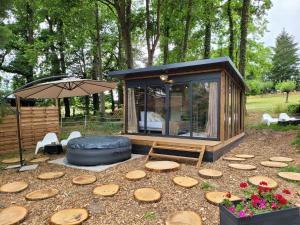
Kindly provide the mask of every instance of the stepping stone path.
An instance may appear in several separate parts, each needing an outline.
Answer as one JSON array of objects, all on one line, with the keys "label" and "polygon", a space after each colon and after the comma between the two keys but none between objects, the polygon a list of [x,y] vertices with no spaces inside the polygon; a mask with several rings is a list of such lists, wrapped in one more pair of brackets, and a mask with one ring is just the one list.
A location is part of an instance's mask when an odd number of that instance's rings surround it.
[{"label": "stepping stone path", "polygon": [[60,178],[66,174],[63,172],[45,172],[47,173],[43,173],[38,176],[38,178],[43,180],[56,179]]},{"label": "stepping stone path", "polygon": [[228,166],[235,169],[242,170],[255,170],[257,167],[253,165],[243,164],[229,164]]},{"label": "stepping stone path", "polygon": [[20,158],[16,158],[18,157],[14,158],[11,158],[2,160],[2,163],[6,164],[10,164],[19,163],[20,162]]},{"label": "stepping stone path", "polygon": [[162,172],[166,172],[178,170],[180,168],[180,164],[176,162],[172,161],[151,161],[145,164],[146,169],[151,170],[149,171]]},{"label": "stepping stone path", "polygon": [[278,175],[279,176],[282,178],[293,181],[300,181],[300,173],[292,172],[279,172]]},{"label": "stepping stone path", "polygon": [[32,163],[38,163],[45,162],[51,158],[48,157],[42,157],[34,159],[33,159],[29,162]]},{"label": "stepping stone path", "polygon": [[[273,179],[266,176],[255,176],[248,178],[248,182],[253,185],[258,186],[259,186],[271,188],[273,189],[278,187],[278,183]],[[265,186],[263,186],[259,184],[263,181],[267,183],[267,185]]]},{"label": "stepping stone path", "polygon": [[190,188],[196,186],[199,182],[199,181],[193,178],[185,176],[178,176],[173,178],[173,182],[178,185],[186,188]]},{"label": "stepping stone path", "polygon": [[78,185],[86,185],[91,184],[95,182],[96,182],[97,179],[96,176],[92,175],[81,175],[79,176],[78,176],[74,178],[73,177],[72,183]]},{"label": "stepping stone path", "polygon": [[247,159],[242,158],[232,157],[223,157],[223,160],[230,161],[244,161]]},{"label": "stepping stone path", "polygon": [[290,162],[294,161],[294,159],[286,157],[272,157],[268,160],[272,161],[281,162]]},{"label": "stepping stone path", "polygon": [[11,207],[4,208],[4,209],[0,211],[0,225],[10,225],[19,224],[19,222],[23,221],[27,215],[28,213],[27,209],[21,206],[9,206]]},{"label": "stepping stone path", "polygon": [[29,193],[24,197],[28,200],[41,200],[50,198],[56,196],[59,192],[59,190],[52,188],[48,188],[50,189],[43,189],[37,190]]},{"label": "stepping stone path", "polygon": [[166,225],[202,225],[202,220],[200,216],[196,213],[192,211],[179,211],[172,214],[168,217],[166,221]]},{"label": "stepping stone path", "polygon": [[204,178],[219,178],[223,176],[222,172],[217,170],[209,169],[202,169],[200,170],[199,171],[199,175]]},{"label": "stepping stone path", "polygon": [[0,187],[0,192],[11,193],[16,193],[20,192],[24,190],[28,187],[28,183],[27,183],[23,181],[15,181],[17,182],[13,182],[5,184]]},{"label": "stepping stone path", "polygon": [[134,170],[129,172],[125,175],[125,177],[126,179],[131,180],[133,181],[142,179],[142,178],[146,177],[146,173],[142,170]]},{"label": "stepping stone path", "polygon": [[119,185],[113,184],[105,184],[107,185],[96,186],[98,187],[94,188],[93,192],[94,194],[103,196],[107,197],[111,197],[118,193],[119,189]]},{"label": "stepping stone path", "polygon": [[56,225],[75,225],[80,224],[86,220],[88,219],[89,215],[88,211],[86,209],[80,208],[76,208],[72,209],[66,209],[59,211],[53,215],[52,215],[50,219],[50,223]]},{"label": "stepping stone path", "polygon": [[277,168],[281,168],[286,167],[289,165],[287,164],[282,162],[266,161],[262,161],[260,164],[266,167]]},{"label": "stepping stone path", "polygon": [[134,196],[137,201],[150,203],[159,201],[161,198],[161,193],[156,190],[152,188],[141,188],[134,191]]},{"label": "stepping stone path", "polygon": [[244,154],[238,154],[236,155],[235,156],[235,157],[240,158],[248,159],[256,157],[254,155]]},{"label": "stepping stone path", "polygon": [[224,199],[229,199],[227,200],[234,201],[239,200],[241,199],[237,196],[231,194],[231,197],[230,198],[226,197],[227,193],[225,192],[221,192],[215,191],[217,192],[210,192],[206,193],[205,197],[209,203],[216,205],[218,205],[223,202]]}]

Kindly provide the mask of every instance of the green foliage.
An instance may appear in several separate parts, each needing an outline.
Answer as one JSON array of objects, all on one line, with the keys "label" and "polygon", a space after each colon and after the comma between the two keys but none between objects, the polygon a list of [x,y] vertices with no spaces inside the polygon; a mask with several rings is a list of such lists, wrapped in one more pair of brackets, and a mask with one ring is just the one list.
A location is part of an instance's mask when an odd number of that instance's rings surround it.
[{"label": "green foliage", "polygon": [[295,90],[296,88],[296,81],[288,80],[286,81],[284,81],[277,83],[275,87],[276,89],[281,91],[282,92],[290,92]]},{"label": "green foliage", "polygon": [[155,212],[149,211],[148,211],[144,214],[143,218],[147,220],[152,220],[156,218],[156,216]]},{"label": "green foliage", "polygon": [[288,105],[287,109],[288,113],[293,114],[300,114],[300,104],[291,104],[289,105]]},{"label": "green foliage", "polygon": [[200,184],[200,188],[203,190],[209,190],[214,187],[213,186],[213,185],[206,181],[207,182],[203,182]]},{"label": "green foliage", "polygon": [[282,113],[283,112],[287,112],[288,110],[288,105],[283,103],[278,103],[280,104],[275,104],[273,108],[272,107],[272,112],[276,114]]},{"label": "green foliage", "polygon": [[300,173],[300,165],[288,165],[287,167],[281,168],[281,171],[284,172],[295,172]]},{"label": "green foliage", "polygon": [[248,80],[247,82],[247,86],[248,84],[250,90],[249,93],[250,95],[254,95],[265,94],[271,91],[273,87],[273,82],[269,81],[252,80]]},{"label": "green foliage", "polygon": [[300,127],[296,125],[288,125],[284,126],[277,124],[270,124],[270,126],[263,124],[259,123],[261,124],[252,125],[248,127],[250,128],[261,129],[271,129],[275,131],[284,131],[297,130],[295,131],[299,130],[300,132]]},{"label": "green foliage", "polygon": [[300,152],[300,131],[299,131],[296,138],[293,142],[292,144],[295,145],[298,150],[299,154]]}]

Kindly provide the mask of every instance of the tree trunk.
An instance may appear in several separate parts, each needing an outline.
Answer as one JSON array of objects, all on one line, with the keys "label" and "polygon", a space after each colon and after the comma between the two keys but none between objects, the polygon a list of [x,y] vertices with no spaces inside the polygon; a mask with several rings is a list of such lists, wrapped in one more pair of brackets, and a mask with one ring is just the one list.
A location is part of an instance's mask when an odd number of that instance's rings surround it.
[{"label": "tree trunk", "polygon": [[182,45],[182,49],[180,62],[181,61],[185,61],[187,49],[187,45],[189,36],[191,20],[192,16],[192,8],[193,2],[192,0],[188,0],[187,12],[186,19],[185,28],[184,37]]},{"label": "tree trunk", "polygon": [[227,12],[229,24],[229,49],[228,47],[229,56],[233,62],[234,60],[234,29],[233,25],[232,10],[231,0],[228,0],[227,5],[228,3],[227,8]]},{"label": "tree trunk", "polygon": [[286,92],[286,101],[284,102],[288,103],[289,93],[290,92]]},{"label": "tree trunk", "polygon": [[245,77],[246,58],[247,39],[248,26],[249,12],[250,0],[243,0],[242,13],[240,25],[240,33],[241,31],[240,39],[240,43],[239,66],[239,70],[242,76]]},{"label": "tree trunk", "polygon": [[170,32],[170,28],[169,13],[171,13],[169,7],[169,0],[164,0],[163,3],[163,7],[161,8],[165,9],[163,11],[163,30],[162,28],[163,34],[163,38],[161,39],[161,43],[163,54],[163,64],[168,64],[169,62],[169,44]]},{"label": "tree trunk", "polygon": [[[82,47],[80,50],[80,54],[82,61],[81,59],[82,63],[82,75],[85,80],[87,78],[86,67],[85,55]],[[90,113],[89,111],[90,97],[90,95],[89,97],[88,95],[84,97],[85,111],[85,113],[88,117]]]},{"label": "tree trunk", "polygon": [[208,22],[205,24],[205,28],[204,45],[204,53],[203,55],[205,59],[210,58],[211,42],[211,24],[212,23]]},{"label": "tree trunk", "polygon": [[[33,26],[34,18],[34,12],[29,2],[27,2],[26,5],[27,19],[26,23],[27,35],[27,42],[29,45],[33,45],[34,43],[34,30]],[[28,70],[29,72],[27,76],[26,75],[26,80],[28,83],[33,81],[33,65],[30,65],[32,64],[28,62]]]},{"label": "tree trunk", "polygon": [[113,92],[114,91],[110,90],[111,102],[111,111],[114,112],[115,110],[115,105],[113,96]]}]

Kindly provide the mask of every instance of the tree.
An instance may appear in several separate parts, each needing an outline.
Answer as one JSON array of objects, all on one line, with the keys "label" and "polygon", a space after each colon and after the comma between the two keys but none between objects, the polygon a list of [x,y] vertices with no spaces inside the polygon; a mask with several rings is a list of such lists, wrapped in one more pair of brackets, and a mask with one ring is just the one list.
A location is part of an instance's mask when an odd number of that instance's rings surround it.
[{"label": "tree", "polygon": [[276,89],[281,91],[282,92],[286,92],[286,101],[284,102],[288,103],[288,101],[289,93],[295,90],[296,88],[296,82],[291,80],[286,80],[288,81],[283,81],[279,83],[277,83],[275,87]]},{"label": "tree", "polygon": [[294,42],[293,37],[288,34],[284,29],[276,39],[276,45],[274,49],[274,54],[272,58],[272,63],[273,65],[269,75],[269,79],[274,81],[276,83],[281,82],[287,80],[293,80],[299,84],[300,80],[299,63],[299,57],[297,53],[298,49],[297,47],[297,43]]},{"label": "tree", "polygon": [[232,10],[232,0],[228,0],[227,5],[227,12],[229,25],[228,29],[229,35],[229,39],[228,56],[232,59],[230,60],[234,61],[234,28]]}]

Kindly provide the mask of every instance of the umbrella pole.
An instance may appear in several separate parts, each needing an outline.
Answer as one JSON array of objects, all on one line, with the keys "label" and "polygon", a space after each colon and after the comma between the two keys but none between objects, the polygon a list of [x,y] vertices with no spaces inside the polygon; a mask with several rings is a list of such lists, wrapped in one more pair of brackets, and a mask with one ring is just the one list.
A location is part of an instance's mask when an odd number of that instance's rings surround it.
[{"label": "umbrella pole", "polygon": [[21,168],[23,165],[23,152],[22,145],[21,134],[20,117],[20,97],[16,96],[16,110],[17,126],[17,133],[19,149],[20,165]]}]

